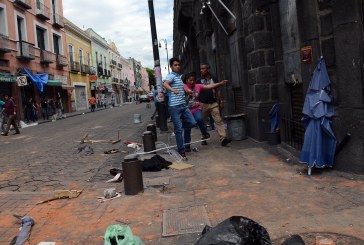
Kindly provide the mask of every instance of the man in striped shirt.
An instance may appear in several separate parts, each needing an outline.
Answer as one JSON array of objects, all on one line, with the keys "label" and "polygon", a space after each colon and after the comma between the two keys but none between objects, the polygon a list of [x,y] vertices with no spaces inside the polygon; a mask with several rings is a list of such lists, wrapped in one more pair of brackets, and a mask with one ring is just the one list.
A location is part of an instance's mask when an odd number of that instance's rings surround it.
[{"label": "man in striped shirt", "polygon": [[182,133],[183,128],[192,128],[197,124],[191,112],[188,108],[186,104],[185,96],[185,92],[189,93],[192,91],[185,91],[183,82],[181,79],[181,75],[180,73],[181,69],[180,60],[176,58],[170,58],[169,62],[172,72],[167,75],[163,82],[163,85],[167,90],[169,96],[168,107],[169,114],[171,115],[171,119],[174,125],[174,131],[176,139],[177,149],[179,153],[183,158],[183,160],[187,160],[185,153],[185,148]]}]

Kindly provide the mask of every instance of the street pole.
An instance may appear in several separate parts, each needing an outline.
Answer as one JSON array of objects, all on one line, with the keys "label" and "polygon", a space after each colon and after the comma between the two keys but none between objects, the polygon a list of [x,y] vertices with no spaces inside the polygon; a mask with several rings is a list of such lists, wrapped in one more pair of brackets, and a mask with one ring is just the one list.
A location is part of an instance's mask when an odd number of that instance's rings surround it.
[{"label": "street pole", "polygon": [[158,42],[156,29],[155,18],[153,0],[148,0],[149,11],[150,19],[151,33],[153,50],[154,62],[154,72],[157,86],[158,94],[157,98],[163,98],[163,101],[158,101],[157,99],[157,109],[158,113],[159,127],[161,131],[168,131],[167,122],[167,109],[164,97],[162,94],[163,87],[162,84],[162,80],[160,62],[158,46]]}]

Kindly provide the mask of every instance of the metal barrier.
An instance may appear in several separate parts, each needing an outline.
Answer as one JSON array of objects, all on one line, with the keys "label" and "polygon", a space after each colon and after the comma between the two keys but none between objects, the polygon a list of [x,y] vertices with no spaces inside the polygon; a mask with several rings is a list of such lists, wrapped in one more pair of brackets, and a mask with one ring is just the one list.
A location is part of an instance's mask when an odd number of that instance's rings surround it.
[{"label": "metal barrier", "polygon": [[293,119],[286,116],[283,116],[281,120],[282,120],[282,124],[284,128],[284,142],[299,151],[300,151],[303,145],[304,135],[305,130],[303,124],[301,120]]}]

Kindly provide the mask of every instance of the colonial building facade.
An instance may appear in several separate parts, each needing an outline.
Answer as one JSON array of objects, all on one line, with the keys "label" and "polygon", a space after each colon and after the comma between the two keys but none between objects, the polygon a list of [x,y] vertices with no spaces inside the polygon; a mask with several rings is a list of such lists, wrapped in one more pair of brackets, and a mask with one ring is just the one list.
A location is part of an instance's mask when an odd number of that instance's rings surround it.
[{"label": "colonial building facade", "polygon": [[269,111],[275,103],[280,105],[280,132],[284,147],[293,151],[300,151],[303,142],[304,130],[301,121],[303,103],[307,89],[317,62],[321,56],[326,60],[331,81],[332,94],[334,98],[335,112],[333,119],[333,129],[339,144],[349,132],[351,136],[349,141],[335,157],[335,169],[364,173],[364,165],[361,161],[364,157],[364,110],[363,47],[363,4],[361,0],[310,0],[306,1],[288,0],[225,0],[221,1],[189,0],[175,0],[174,27],[174,56],[181,58],[184,71],[198,71],[200,63],[210,63],[212,72],[220,79],[229,79],[229,84],[222,89],[226,99],[223,115],[243,113],[247,114],[247,134],[258,141],[267,141],[267,133],[270,129]]},{"label": "colonial building facade", "polygon": [[96,70],[92,63],[91,38],[82,30],[77,26],[65,18],[65,28],[68,58],[69,62],[70,78],[71,85],[73,86],[73,91],[71,101],[73,110],[77,111],[84,110],[88,108],[88,100],[91,95],[91,90],[90,77],[96,75]]},{"label": "colonial building facade", "polygon": [[[8,94],[14,97],[17,104],[19,112],[23,111],[23,106],[29,98],[35,98],[38,103],[42,96],[53,99],[61,100],[64,108],[66,112],[70,110],[70,94],[67,89],[69,85],[66,52],[63,16],[62,1],[18,1],[0,0],[0,95]],[[17,76],[25,75],[24,68],[28,69],[32,74],[43,73],[48,74],[49,79],[42,93],[28,77],[27,83],[16,83]],[[23,117],[22,113],[18,113],[21,120]]]}]

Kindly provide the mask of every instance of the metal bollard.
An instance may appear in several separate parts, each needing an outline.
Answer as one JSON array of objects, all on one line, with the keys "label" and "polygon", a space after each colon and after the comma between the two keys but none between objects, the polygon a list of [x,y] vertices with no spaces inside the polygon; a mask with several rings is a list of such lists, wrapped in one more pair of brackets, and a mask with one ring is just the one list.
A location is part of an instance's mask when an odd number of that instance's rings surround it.
[{"label": "metal bollard", "polygon": [[156,150],[155,142],[153,132],[151,131],[145,131],[143,134],[143,142],[144,152],[148,152],[151,151]]},{"label": "metal bollard", "polygon": [[154,137],[154,141],[157,141],[157,133],[156,126],[153,124],[148,124],[147,127],[147,131],[151,131],[152,132]]},{"label": "metal bollard", "polygon": [[143,183],[142,170],[142,162],[138,159],[138,155],[136,154],[132,154],[124,157],[124,161],[122,163],[123,174],[124,180],[124,187],[125,195],[135,195],[139,193],[144,191]]}]

